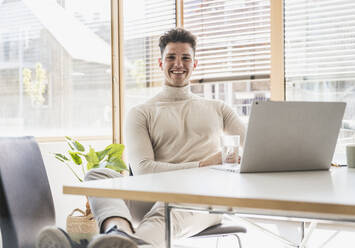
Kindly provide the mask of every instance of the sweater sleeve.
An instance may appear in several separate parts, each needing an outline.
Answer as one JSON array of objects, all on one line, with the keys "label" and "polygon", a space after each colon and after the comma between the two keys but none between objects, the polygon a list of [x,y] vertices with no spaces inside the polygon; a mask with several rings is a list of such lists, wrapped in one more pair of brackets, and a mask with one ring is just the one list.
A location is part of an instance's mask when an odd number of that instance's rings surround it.
[{"label": "sweater sleeve", "polygon": [[173,163],[155,161],[155,157],[153,148],[149,133],[148,121],[147,118],[139,108],[135,107],[129,111],[127,118],[126,125],[126,140],[128,156],[130,164],[132,170],[134,175],[153,173],[175,170],[181,169],[194,168],[199,166],[199,162]]},{"label": "sweater sleeve", "polygon": [[241,146],[244,146],[245,137],[246,133],[246,129],[245,125],[241,119],[233,109],[229,106],[224,103],[223,103],[222,107],[224,130],[225,133],[231,135],[240,135],[240,142]]}]

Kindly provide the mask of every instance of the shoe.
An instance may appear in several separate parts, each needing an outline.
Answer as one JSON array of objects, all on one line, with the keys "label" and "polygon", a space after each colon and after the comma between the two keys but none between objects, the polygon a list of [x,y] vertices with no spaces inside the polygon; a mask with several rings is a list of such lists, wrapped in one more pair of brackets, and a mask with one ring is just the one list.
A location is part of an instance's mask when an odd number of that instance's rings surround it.
[{"label": "shoe", "polygon": [[88,240],[80,240],[80,244],[76,242],[72,241],[68,234],[63,230],[59,228],[50,226],[51,227],[46,227],[40,231],[40,232],[37,238],[36,244],[36,248],[86,248],[88,244]]},{"label": "shoe", "polygon": [[138,245],[146,245],[148,244],[144,241],[140,239],[134,237],[130,235],[125,232],[118,229],[116,225],[112,227],[104,234],[103,234],[96,236],[89,244],[88,248],[138,248]]}]

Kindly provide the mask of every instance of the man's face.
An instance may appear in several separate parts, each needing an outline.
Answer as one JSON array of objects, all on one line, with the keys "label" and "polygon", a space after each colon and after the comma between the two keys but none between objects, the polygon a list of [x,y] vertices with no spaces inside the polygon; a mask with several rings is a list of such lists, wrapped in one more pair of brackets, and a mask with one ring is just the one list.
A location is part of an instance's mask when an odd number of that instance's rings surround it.
[{"label": "man's face", "polygon": [[176,42],[169,42],[165,48],[162,58],[159,58],[159,65],[164,73],[165,79],[165,84],[169,86],[176,87],[181,87],[185,86],[189,84],[189,80],[193,70],[197,67],[197,60],[194,59],[194,53],[192,48],[189,43]]}]

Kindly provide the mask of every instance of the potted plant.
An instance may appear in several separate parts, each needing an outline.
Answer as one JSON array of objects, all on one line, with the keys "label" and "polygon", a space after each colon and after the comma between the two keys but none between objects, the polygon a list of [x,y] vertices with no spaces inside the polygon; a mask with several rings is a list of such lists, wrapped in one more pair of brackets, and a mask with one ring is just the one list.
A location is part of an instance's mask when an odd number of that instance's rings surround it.
[{"label": "potted plant", "polygon": [[[93,147],[85,148],[86,147],[73,138],[66,136],[65,138],[68,145],[69,149],[65,154],[59,153],[54,153],[54,157],[70,169],[74,176],[81,182],[83,182],[86,172],[94,168],[109,168],[118,172],[121,173],[128,170],[126,165],[122,158],[122,154],[125,146],[121,144],[113,144],[106,146],[103,150],[95,151]],[[80,242],[81,239],[89,239],[98,232],[98,227],[94,218],[91,212],[90,206],[87,200],[86,204],[86,208],[85,212],[77,208],[72,211],[67,218],[67,231],[73,240]],[[74,216],[75,211],[83,214],[80,216]]]}]

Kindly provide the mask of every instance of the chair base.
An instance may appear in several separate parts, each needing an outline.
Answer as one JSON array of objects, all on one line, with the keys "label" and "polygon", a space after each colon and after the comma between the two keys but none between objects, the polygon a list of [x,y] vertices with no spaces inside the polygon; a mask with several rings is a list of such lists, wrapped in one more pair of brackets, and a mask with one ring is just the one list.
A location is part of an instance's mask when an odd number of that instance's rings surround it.
[{"label": "chair base", "polygon": [[230,236],[235,237],[238,243],[238,247],[241,248],[242,246],[240,238],[237,233],[246,233],[247,230],[244,227],[235,225],[218,224],[213,226],[212,226],[191,237],[192,238],[210,238],[215,237],[217,238],[225,236]]}]

